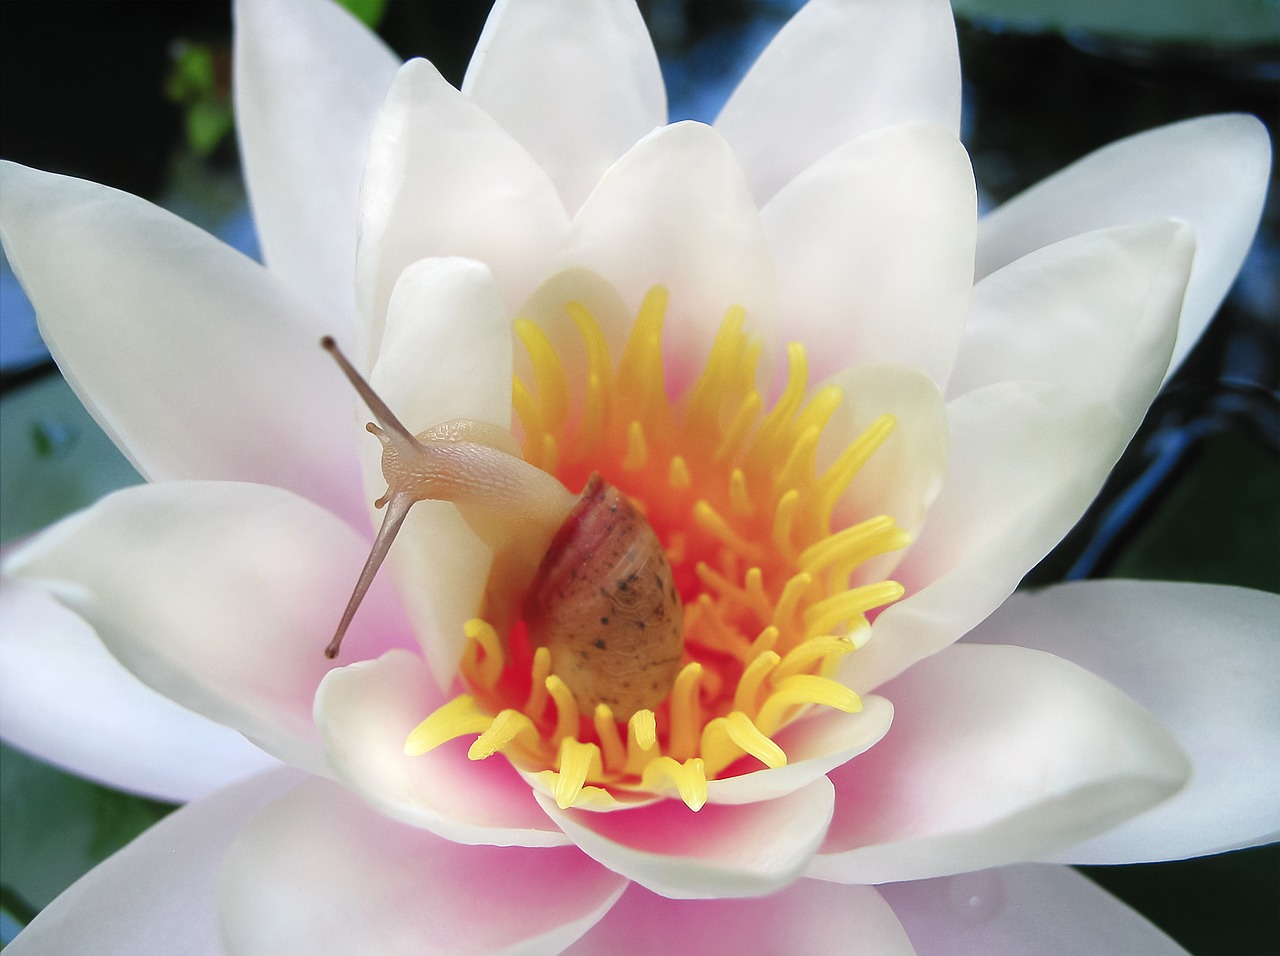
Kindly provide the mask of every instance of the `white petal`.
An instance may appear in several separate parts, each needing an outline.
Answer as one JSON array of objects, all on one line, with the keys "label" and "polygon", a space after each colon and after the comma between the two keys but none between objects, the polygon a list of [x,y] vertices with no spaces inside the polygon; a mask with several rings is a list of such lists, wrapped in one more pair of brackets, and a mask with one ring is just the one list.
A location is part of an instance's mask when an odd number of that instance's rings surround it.
[{"label": "white petal", "polygon": [[707,781],[708,803],[741,804],[773,799],[795,791],[874,746],[890,728],[894,708],[886,699],[873,695],[862,697],[862,710],[854,715],[828,710],[787,726],[773,738],[788,757],[786,766]]},{"label": "white petal", "polygon": [[670,292],[663,342],[670,391],[678,391],[700,373],[712,339],[730,306],[744,307],[749,327],[770,337],[776,312],[776,292],[771,262],[759,216],[738,163],[724,140],[706,125],[686,122],[662,128],[640,142],[611,168],[575,218],[555,263],[556,269],[585,268],[600,275],[617,289],[632,318],[636,315],[644,295],[655,285],[664,285]]},{"label": "white petal", "polygon": [[820,376],[855,365],[877,362],[900,363],[922,369],[944,385],[959,345],[972,282],[977,196],[968,155],[952,132],[936,125],[908,124],[866,134],[824,156],[781,189],[761,212],[778,276],[781,321],[787,336],[807,343],[815,372]]},{"label": "white petal", "polygon": [[748,72],[714,124],[729,141],[747,169],[754,194],[763,204],[793,177],[824,154],[864,132],[913,121],[933,122],[958,133],[960,113],[960,70],[953,17],[948,4],[935,0],[811,0],[781,31]]},{"label": "white petal", "polygon": [[73,884],[38,915],[5,950],[14,956],[56,953],[66,956],[218,956],[226,953],[218,930],[217,883],[224,853],[242,827],[264,806],[300,780],[299,773],[283,770],[258,776],[175,811]]},{"label": "white petal", "polygon": [[881,689],[895,705],[894,725],[879,745],[830,774],[837,791],[836,811],[827,840],[808,874],[840,882],[875,883],[927,878],[1034,859],[1105,830],[1167,798],[1185,783],[1191,771],[1189,762],[1156,719],[1113,686],[1073,664],[1047,653],[1015,647],[961,644],[921,662]]},{"label": "white petal", "polygon": [[781,798],[744,805],[706,805],[695,813],[680,801],[671,799],[640,808],[608,813],[558,809],[553,799],[541,794],[536,796],[548,814],[585,853],[616,872],[663,896],[679,899],[757,896],[782,888],[797,877],[821,842],[830,818],[833,795],[830,783],[824,777]]},{"label": "white petal", "polygon": [[[382,346],[370,376],[371,384],[412,433],[455,419],[470,419],[507,428],[511,425],[512,328],[489,270],[482,263],[461,259],[429,259],[412,264],[400,275],[390,300]],[[449,502],[423,501],[412,507],[387,560],[424,652],[441,687],[447,687],[454,679],[465,642],[464,623],[478,613],[492,555]],[[381,471],[381,445],[369,437],[359,445],[369,501],[376,499],[387,487]]]},{"label": "white petal", "polygon": [[1280,620],[1280,597],[1269,593],[1222,586],[1110,580],[1073,583],[1013,598],[966,640],[1017,644],[1049,650],[1103,676],[1153,712],[1190,756],[1196,770],[1190,784],[1172,799],[1102,835],[1058,854],[1062,859],[1080,863],[1119,863],[1161,861],[1210,854],[1275,841],[1280,835],[1280,700],[1275,693],[1277,624]]},{"label": "white petal", "polygon": [[1176,217],[1188,221],[1194,229],[1197,249],[1171,368],[1176,368],[1216,311],[1238,271],[1257,228],[1268,181],[1271,154],[1268,134],[1256,118],[1243,115],[1221,115],[1184,121],[1123,139],[1096,151],[1009,201],[983,220],[979,225],[976,277],[980,279],[1033,250],[1078,233],[1160,217]]},{"label": "white petal", "polygon": [[[918,534],[947,477],[948,414],[937,386],[929,377],[916,369],[893,366],[865,366],[842,372],[825,383],[841,387],[845,399],[826,425],[816,453],[816,473],[820,474],[883,414],[895,417],[894,429],[854,478],[838,505],[833,526],[839,529],[879,515],[889,515],[913,538]],[[855,571],[855,583],[883,580],[902,559],[900,551],[867,562]]]},{"label": "white petal", "polygon": [[239,0],[235,6],[235,113],[245,177],[265,262],[321,315],[328,317],[330,334],[350,334],[355,318],[354,276],[359,182],[373,121],[399,65],[399,58],[339,4],[286,0]]},{"label": "white petal", "polygon": [[460,843],[510,846],[554,846],[570,842],[538,807],[527,784],[500,754],[478,762],[467,759],[468,740],[457,740],[421,756],[406,756],[404,742],[414,727],[448,699],[436,690],[433,678],[421,659],[405,651],[394,651],[376,661],[365,661],[332,672],[322,683],[316,699],[316,719],[324,739],[327,755],[337,775],[376,808],[394,819]]},{"label": "white petal", "polygon": [[1141,418],[1153,397],[1152,386],[1164,375],[1195,249],[1191,228],[1176,220],[1156,220],[1140,225],[1119,227],[1076,236],[1035,251],[988,276],[976,285],[962,349],[949,392],[954,395],[1006,379],[1032,379],[1057,383],[1078,392],[1105,398],[1134,420]]},{"label": "white petal", "polygon": [[276,765],[276,761],[230,729],[183,708],[142,684],[107,652],[90,626],[37,586],[7,578],[0,585],[0,732],[7,742],[77,774],[116,788],[171,802],[186,802]]},{"label": "white petal", "polygon": [[715,954],[813,954],[819,956],[855,951],[884,956],[912,956],[914,951],[894,913],[875,889],[801,880],[786,889],[766,897],[748,900],[669,900],[633,884],[600,922],[566,952],[566,956],[647,956],[671,952]]},{"label": "white petal", "polygon": [[666,96],[658,61],[642,17],[632,0],[597,0],[586,5],[575,0],[541,0],[537,3],[498,1],[490,14],[467,71],[461,90],[513,135],[553,179],[568,212],[575,213],[608,166],[642,137],[666,120]]},{"label": "white petal", "polygon": [[[108,496],[89,509],[64,519],[12,556],[5,571],[41,584],[94,627],[109,650],[134,674],[157,691],[211,719],[230,726],[287,763],[320,770],[319,740],[311,714],[315,691],[323,675],[337,664],[322,655],[365,557],[366,543],[349,527],[315,505],[278,488],[236,483],[183,482],[135,486]],[[373,657],[408,635],[400,611],[384,586],[368,597],[343,648],[346,656]]]},{"label": "white petal", "polygon": [[558,953],[600,919],[625,888],[626,880],[594,864],[574,848],[509,848],[464,846],[380,817],[342,787],[314,778],[265,809],[246,829],[228,855],[222,883],[223,926],[228,948],[239,956],[276,956],[283,953],[331,954],[376,953],[380,956],[419,956],[424,953],[459,954]]},{"label": "white petal", "polygon": [[318,346],[317,318],[259,265],[193,226],[140,199],[103,186],[5,163],[0,198],[0,236],[15,270],[37,310],[44,339],[79,398],[140,472],[153,480],[192,478],[255,481],[289,488],[349,519],[363,521],[349,419],[349,402],[340,378]]},{"label": "white petal", "polygon": [[906,929],[919,956],[1025,956],[1028,952],[1047,956],[1095,956],[1102,953],[1153,956],[1186,956],[1182,949],[1147,920],[1069,867],[1026,864],[955,876],[882,886],[880,891]]},{"label": "white petal", "polygon": [[1057,387],[1041,383],[1007,382],[966,393],[948,405],[950,436],[947,481],[929,511],[924,528],[893,573],[909,595],[876,617],[870,641],[846,661],[841,677],[858,691],[871,690],[921,659],[950,644],[989,615],[1011,594],[1023,576],[1062,538],[1093,500],[1132,431],[1106,403],[1081,400]]},{"label": "white petal", "polygon": [[361,189],[357,284],[358,305],[364,325],[361,358],[367,360],[378,353],[384,314],[394,285],[401,271],[411,263],[427,257],[460,256],[481,260],[492,269],[508,311],[515,310],[546,274],[546,264],[566,228],[567,218],[551,180],[522,147],[486,113],[449,85],[426,60],[406,62],[397,75],[375,123]]}]

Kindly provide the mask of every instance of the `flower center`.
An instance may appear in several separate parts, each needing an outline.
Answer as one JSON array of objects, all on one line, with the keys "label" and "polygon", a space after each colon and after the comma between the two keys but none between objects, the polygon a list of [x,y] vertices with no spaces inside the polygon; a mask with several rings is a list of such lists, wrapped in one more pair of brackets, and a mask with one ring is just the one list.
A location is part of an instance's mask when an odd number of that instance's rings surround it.
[{"label": "flower center", "polygon": [[890,517],[881,516],[832,531],[833,512],[852,479],[895,427],[891,416],[882,416],[823,470],[816,466],[821,430],[844,399],[839,387],[826,387],[808,396],[806,352],[799,344],[789,345],[787,385],[768,411],[755,378],[762,343],[743,331],[743,310],[731,308],[721,326],[703,373],[677,404],[666,397],[660,347],[667,292],[657,286],[646,296],[622,356],[615,366],[597,322],[582,304],[565,305],[587,348],[585,392],[576,411],[562,360],[537,325],[521,318],[514,327],[532,362],[534,385],[514,379],[514,403],[523,431],[523,456],[571,488],[584,486],[595,472],[626,495],[648,519],[670,563],[683,610],[684,650],[675,686],[663,702],[619,721],[604,702],[585,714],[553,666],[548,648],[531,646],[524,622],[516,621],[503,636],[481,617],[469,622],[461,673],[468,691],[428,716],[407,738],[405,753],[422,754],[455,737],[479,734],[467,754],[475,760],[500,752],[565,807],[609,808],[676,793],[694,811],[706,802],[708,780],[786,765],[787,757],[773,736],[816,704],[852,713],[862,708],[856,693],[831,678],[840,660],[870,637],[866,613],[901,598],[904,588],[890,580],[850,588],[850,575],[863,561],[907,545],[909,537]]}]

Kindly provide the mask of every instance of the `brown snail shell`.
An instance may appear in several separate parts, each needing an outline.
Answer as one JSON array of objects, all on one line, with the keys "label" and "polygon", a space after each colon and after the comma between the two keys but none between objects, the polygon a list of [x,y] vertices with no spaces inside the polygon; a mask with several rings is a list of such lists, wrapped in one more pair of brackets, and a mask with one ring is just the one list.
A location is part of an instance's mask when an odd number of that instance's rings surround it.
[{"label": "brown snail shell", "polygon": [[651,526],[628,498],[594,473],[569,515],[552,540],[530,586],[522,611],[532,644],[549,648],[552,672],[560,677],[573,693],[580,709],[589,714],[599,702],[608,705],[615,719],[624,722],[637,710],[655,708],[668,694],[680,669],[683,650],[681,605],[668,560]]}]

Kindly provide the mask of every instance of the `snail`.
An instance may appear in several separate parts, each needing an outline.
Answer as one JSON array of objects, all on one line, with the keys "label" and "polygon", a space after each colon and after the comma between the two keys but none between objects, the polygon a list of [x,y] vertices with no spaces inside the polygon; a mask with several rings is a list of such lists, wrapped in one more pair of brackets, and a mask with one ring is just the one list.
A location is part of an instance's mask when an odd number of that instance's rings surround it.
[{"label": "snail", "polygon": [[599,703],[607,704],[616,720],[625,721],[638,710],[654,708],[669,694],[681,665],[683,644],[681,604],[668,560],[653,529],[632,501],[595,473],[579,496],[572,495],[557,479],[520,458],[510,431],[481,422],[454,419],[413,436],[329,338],[321,340],[378,422],[365,427],[382,442],[382,471],[388,491],[373,503],[387,513],[325,655],[334,659],[353,617],[413,504],[427,499],[452,501],[468,524],[494,551],[487,610],[501,634],[517,615],[524,620],[532,646],[549,648],[552,671],[570,688],[582,713],[592,714]]}]

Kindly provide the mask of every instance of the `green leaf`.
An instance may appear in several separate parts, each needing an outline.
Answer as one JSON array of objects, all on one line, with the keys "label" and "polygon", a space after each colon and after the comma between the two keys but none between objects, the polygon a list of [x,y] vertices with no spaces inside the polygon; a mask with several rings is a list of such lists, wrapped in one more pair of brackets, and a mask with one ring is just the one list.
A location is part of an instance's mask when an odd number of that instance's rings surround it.
[{"label": "green leaf", "polygon": [[69,512],[85,507],[112,490],[142,481],[140,476],[88,414],[60,375],[52,375],[6,394],[0,406],[0,542],[30,534]]},{"label": "green leaf", "polygon": [[371,29],[376,29],[384,16],[388,0],[339,0],[339,4],[345,8]]},{"label": "green leaf", "polygon": [[5,811],[0,816],[0,841],[5,851],[0,856],[0,883],[5,887],[6,908],[16,919],[40,909],[91,868],[165,816],[172,808],[165,804],[110,790],[61,771],[0,743],[0,801]]}]

